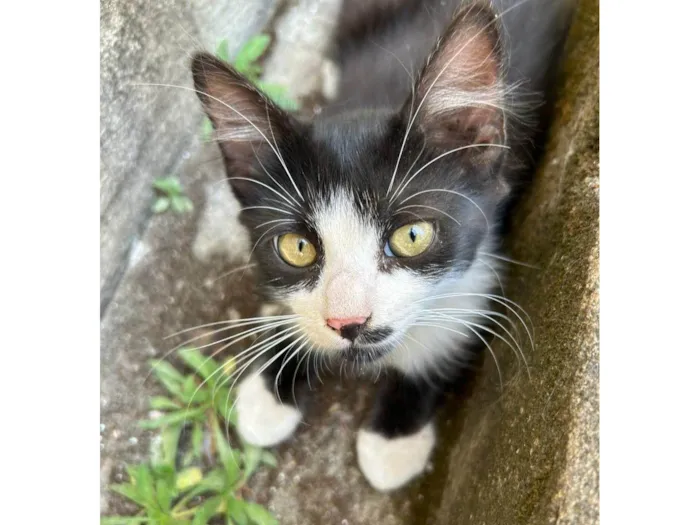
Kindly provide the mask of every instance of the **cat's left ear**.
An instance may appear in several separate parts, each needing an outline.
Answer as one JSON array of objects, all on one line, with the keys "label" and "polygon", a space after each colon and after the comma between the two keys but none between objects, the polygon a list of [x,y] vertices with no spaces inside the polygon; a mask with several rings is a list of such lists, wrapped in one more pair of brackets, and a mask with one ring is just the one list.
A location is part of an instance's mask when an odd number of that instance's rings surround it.
[{"label": "cat's left ear", "polygon": [[416,111],[415,122],[429,144],[439,150],[445,151],[464,146],[472,146],[456,154],[478,164],[491,164],[500,158],[504,150],[505,136],[505,97],[501,74],[502,62],[497,19],[490,7],[484,3],[477,2],[459,12],[441,40],[424,69],[416,85],[414,107],[408,102],[403,110],[404,120],[409,123]]},{"label": "cat's left ear", "polygon": [[254,183],[254,179],[264,177],[264,162],[281,162],[279,150],[297,136],[296,122],[242,75],[225,63],[205,52],[195,55],[192,61],[192,71],[195,89],[214,128],[214,136],[221,149],[232,189],[242,203],[251,202],[259,196],[262,186]]}]

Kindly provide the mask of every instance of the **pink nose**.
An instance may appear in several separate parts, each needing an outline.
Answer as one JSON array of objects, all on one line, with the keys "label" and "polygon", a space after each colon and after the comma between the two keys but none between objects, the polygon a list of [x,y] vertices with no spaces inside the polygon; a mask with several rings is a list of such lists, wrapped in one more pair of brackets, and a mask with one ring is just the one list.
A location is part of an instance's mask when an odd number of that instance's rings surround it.
[{"label": "pink nose", "polygon": [[363,325],[367,321],[367,317],[351,317],[349,318],[345,318],[327,319],[327,325],[334,330],[339,331],[347,326],[354,325]]}]

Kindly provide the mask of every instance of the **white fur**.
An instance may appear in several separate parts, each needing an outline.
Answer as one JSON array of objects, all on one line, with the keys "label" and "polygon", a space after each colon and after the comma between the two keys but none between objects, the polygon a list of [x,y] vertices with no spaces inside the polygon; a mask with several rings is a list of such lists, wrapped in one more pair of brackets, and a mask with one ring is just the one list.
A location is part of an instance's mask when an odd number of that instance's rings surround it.
[{"label": "white fur", "polygon": [[382,250],[381,235],[376,226],[362,216],[360,211],[356,209],[350,196],[344,193],[338,193],[314,213],[314,221],[322,241],[325,261],[317,286],[312,290],[303,289],[292,293],[284,302],[293,312],[303,317],[299,322],[312,342],[323,350],[334,351],[345,348],[351,344],[325,325],[327,318],[370,317],[369,328],[389,326],[401,331],[410,317],[410,304],[430,293],[433,287],[429,282],[407,270],[396,270],[390,273],[379,272],[379,258]]},{"label": "white fur", "polygon": [[435,444],[435,433],[432,422],[413,435],[390,439],[385,438],[379,434],[364,429],[359,432],[356,446],[359,466],[369,483],[376,489],[380,491],[389,491],[400,487],[423,472]]},{"label": "white fur", "polygon": [[[291,293],[282,301],[293,312],[302,316],[299,322],[312,343],[320,350],[334,352],[348,347],[350,343],[326,326],[326,318],[370,317],[369,327],[391,327],[396,332],[386,343],[395,347],[381,362],[411,375],[422,375],[429,372],[439,373],[452,365],[461,353],[465,340],[479,341],[469,328],[456,322],[447,322],[443,319],[419,320],[426,309],[441,308],[455,308],[478,310],[489,310],[489,299],[475,295],[467,295],[431,300],[427,298],[445,294],[487,294],[497,281],[495,264],[489,259],[489,265],[480,262],[487,257],[479,252],[475,262],[467,272],[443,278],[439,283],[424,276],[405,270],[379,271],[382,235],[374,225],[357,210],[351,197],[340,191],[314,212],[314,220],[323,244],[325,262],[317,285],[312,290],[301,289]],[[483,324],[483,315],[451,312],[447,314],[468,321]],[[416,326],[417,321],[441,326]],[[488,251],[492,246],[487,241],[482,249]]]},{"label": "white fur", "polygon": [[[433,326],[410,326],[407,331],[407,337],[403,337],[400,345],[384,358],[384,363],[389,364],[409,375],[421,375],[433,371],[440,373],[442,369],[449,367],[462,351],[464,342],[470,340],[476,343],[481,342],[470,329],[455,322],[446,322],[442,320],[426,321],[427,323],[446,326],[449,330]],[[429,294],[433,296],[457,294],[480,294],[489,293],[496,280],[494,264],[490,263],[490,267],[481,262],[477,260],[468,271],[460,276],[446,280]],[[489,299],[476,295],[458,295],[434,300],[420,301],[417,306],[422,309],[450,308],[489,311]],[[485,318],[477,314],[447,312],[447,315],[480,324],[485,324]],[[420,312],[414,312],[414,316],[419,316]]]},{"label": "white fur", "polygon": [[238,390],[237,408],[238,416],[237,429],[241,438],[248,443],[262,447],[273,446],[290,437],[302,419],[302,415],[300,411],[293,407],[280,403],[276,396],[266,387],[263,379],[257,374],[253,374],[244,379]]}]

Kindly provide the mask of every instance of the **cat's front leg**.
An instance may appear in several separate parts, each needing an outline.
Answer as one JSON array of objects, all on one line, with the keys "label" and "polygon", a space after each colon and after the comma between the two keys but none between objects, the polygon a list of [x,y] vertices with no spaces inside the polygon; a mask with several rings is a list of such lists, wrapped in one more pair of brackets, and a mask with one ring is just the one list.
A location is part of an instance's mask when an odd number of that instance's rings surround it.
[{"label": "cat's front leg", "polygon": [[357,453],[359,466],[365,477],[374,488],[381,491],[389,491],[400,487],[424,471],[435,444],[436,438],[433,420],[436,409],[443,396],[442,390],[436,385],[419,378],[414,378],[392,371],[381,387],[367,426],[359,431],[357,442]]},{"label": "cat's front leg", "polygon": [[[262,447],[273,446],[289,438],[297,427],[303,416],[299,403],[303,402],[303,393],[298,391],[296,385],[306,385],[306,365],[290,352],[286,352],[266,367],[267,359],[261,360],[261,367],[242,381],[238,389],[237,408],[237,429],[241,438],[248,443]],[[267,352],[268,359],[284,349],[288,342]]]}]

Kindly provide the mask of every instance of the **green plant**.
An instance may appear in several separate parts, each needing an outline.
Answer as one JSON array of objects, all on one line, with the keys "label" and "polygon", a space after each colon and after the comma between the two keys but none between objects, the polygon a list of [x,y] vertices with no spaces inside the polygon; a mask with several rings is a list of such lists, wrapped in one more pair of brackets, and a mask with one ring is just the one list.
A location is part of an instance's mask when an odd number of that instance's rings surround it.
[{"label": "green plant", "polygon": [[[262,82],[260,78],[262,71],[259,60],[269,47],[271,40],[270,35],[260,34],[252,37],[244,44],[236,56],[232,59],[230,55],[228,39],[220,41],[216,49],[216,54],[218,58],[230,64],[240,73],[263,92],[281,108],[290,111],[299,111],[299,103],[286,95],[286,87],[278,84]],[[211,122],[207,117],[202,125],[202,137],[206,140],[210,139],[213,129]]]},{"label": "green plant", "polygon": [[[162,415],[154,419],[140,422],[140,426],[147,429],[161,429],[160,445],[150,463],[126,467],[130,482],[110,486],[111,490],[132,501],[142,509],[134,517],[103,517],[100,525],[124,525],[147,524],[170,525],[204,525],[217,515],[228,525],[277,525],[277,520],[262,506],[244,499],[241,494],[250,477],[261,464],[277,466],[273,453],[243,443],[242,449],[232,448],[227,437],[230,426],[235,426],[236,417],[229,389],[220,387],[230,379],[233,367],[228,363],[222,366],[190,347],[178,350],[179,359],[196,373],[185,375],[165,361],[152,362],[154,375],[170,395],[151,397],[150,404],[154,410],[162,411]],[[184,428],[189,428],[191,436],[186,445],[182,459],[178,461],[178,447]],[[215,465],[205,472],[201,466],[204,455],[210,456]]]},{"label": "green plant", "polygon": [[173,176],[167,176],[156,179],[153,183],[153,187],[161,194],[157,196],[152,206],[153,213],[162,213],[171,208],[178,213],[190,212],[193,208],[192,202],[183,193],[182,187],[178,179]]}]

